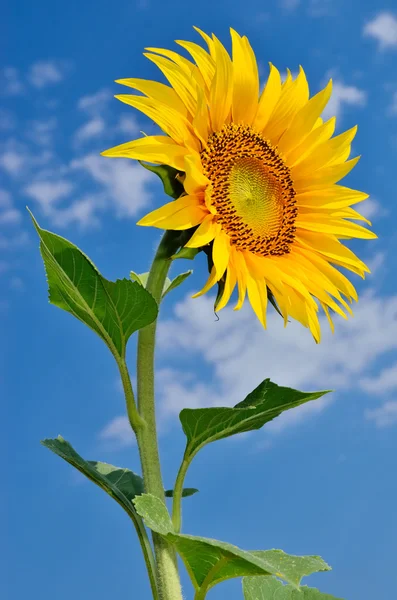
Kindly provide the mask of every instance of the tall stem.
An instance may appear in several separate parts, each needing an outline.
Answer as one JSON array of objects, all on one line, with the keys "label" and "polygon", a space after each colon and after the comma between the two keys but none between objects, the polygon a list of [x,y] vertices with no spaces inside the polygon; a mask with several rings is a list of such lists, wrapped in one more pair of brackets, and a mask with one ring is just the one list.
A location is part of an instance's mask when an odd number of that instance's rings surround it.
[{"label": "tall stem", "polygon": [[[154,380],[154,361],[156,326],[155,322],[140,330],[138,338],[137,373],[138,409],[141,418],[145,421],[145,426],[137,429],[137,438],[144,480],[145,491],[165,501],[158,447],[155,411]],[[182,600],[182,594],[178,571],[176,554],[174,548],[159,535],[153,532],[153,541],[157,567],[157,578],[159,595],[161,600]],[[159,305],[167,274],[171,265],[171,257],[180,245],[175,243],[175,233],[166,231],[161,241],[151,267],[146,288],[152,295]]]}]

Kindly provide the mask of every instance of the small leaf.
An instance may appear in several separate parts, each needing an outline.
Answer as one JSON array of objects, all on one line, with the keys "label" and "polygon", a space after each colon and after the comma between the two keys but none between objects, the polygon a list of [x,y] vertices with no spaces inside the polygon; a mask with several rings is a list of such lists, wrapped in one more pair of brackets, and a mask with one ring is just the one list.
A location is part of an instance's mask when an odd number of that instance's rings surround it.
[{"label": "small leaf", "polygon": [[164,188],[164,192],[168,195],[175,199],[179,198],[184,191],[183,185],[177,176],[181,176],[181,172],[167,165],[153,165],[139,161],[142,166],[146,169],[156,174],[162,181]]},{"label": "small leaf", "polygon": [[31,216],[40,239],[40,249],[44,261],[49,289],[49,299],[51,303],[70,313],[87,325],[104,340],[114,356],[124,357],[127,342],[132,333],[156,320],[158,309],[157,304],[151,295],[140,284],[125,279],[112,282],[104,278],[86,255],[68,240],[40,228],[32,214]]},{"label": "small leaf", "polygon": [[185,563],[196,591],[202,587],[206,590],[218,583],[227,579],[244,576],[263,575],[276,575],[291,584],[294,588],[298,588],[301,578],[306,574],[331,569],[321,558],[312,556],[304,557],[291,556],[279,550],[255,552],[244,551],[230,544],[207,538],[176,533],[165,504],[159,499],[149,494],[144,494],[133,499],[137,511],[149,528],[163,536],[168,541],[173,544]]},{"label": "small leaf", "polygon": [[197,409],[183,409],[180,414],[180,420],[187,439],[185,456],[189,461],[206,444],[240,433],[258,429],[285,411],[321,397],[328,392],[324,391],[310,393],[302,392],[289,388],[279,386],[266,379],[241,402],[233,408],[220,407]]},{"label": "small leaf", "polygon": [[243,577],[243,591],[245,600],[342,600],[328,594],[323,593],[316,589],[304,586],[297,589],[290,585],[285,585],[281,582],[273,577]]},{"label": "small leaf", "polygon": [[162,535],[166,535],[174,530],[172,522],[166,506],[160,499],[150,494],[144,494],[134,499],[134,503],[137,513],[143,518],[146,525],[148,527],[154,531]]},{"label": "small leaf", "polygon": [[120,468],[101,462],[87,461],[81,457],[67,441],[60,436],[55,439],[45,439],[40,443],[62,458],[78,470],[89,479],[101,488],[121,505],[128,514],[135,520],[139,518],[132,501],[135,496],[143,493],[143,487],[142,478],[129,470]]},{"label": "small leaf", "polygon": [[196,256],[199,253],[200,249],[194,248],[182,247],[177,253],[172,256],[172,259],[184,259],[193,260]]},{"label": "small leaf", "polygon": [[179,286],[180,285],[191,275],[193,271],[189,269],[189,271],[182,273],[177,276],[171,281],[170,281],[169,285],[165,285],[162,297],[164,298],[166,295],[168,293]]},{"label": "small leaf", "polygon": [[[188,497],[193,495],[199,492],[199,490],[195,488],[184,488],[182,491],[182,497]],[[172,498],[174,495],[174,490],[166,490],[165,492],[165,496],[169,498]]]},{"label": "small leaf", "polygon": [[[162,300],[166,295],[166,294],[174,289],[180,285],[194,272],[190,270],[186,272],[179,275],[172,280],[169,278],[167,276],[163,287]],[[140,274],[131,271],[130,276],[132,280],[137,282],[145,288],[147,284],[149,273],[147,272]]]}]

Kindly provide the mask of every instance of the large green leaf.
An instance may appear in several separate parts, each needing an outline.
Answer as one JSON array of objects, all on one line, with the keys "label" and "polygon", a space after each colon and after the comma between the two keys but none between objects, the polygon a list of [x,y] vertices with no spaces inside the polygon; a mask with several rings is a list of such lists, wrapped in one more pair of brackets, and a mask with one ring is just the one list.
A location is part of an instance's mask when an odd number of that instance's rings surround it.
[{"label": "large green leaf", "polygon": [[[87,461],[80,456],[73,448],[61,435],[54,439],[46,439],[41,442],[45,447],[49,449],[62,458],[81,472],[92,481],[101,487],[108,493],[109,489],[113,492],[116,490],[122,494],[129,504],[122,505],[128,512],[131,508],[135,514],[135,509],[131,501],[137,496],[143,494],[144,490],[144,486],[142,477],[128,469],[114,466],[110,464],[98,461]],[[195,488],[183,488],[182,497],[188,497],[196,494],[199,490]],[[165,490],[165,497],[173,498],[173,490]],[[113,498],[115,493],[110,493]],[[121,503],[122,498],[118,498]]]},{"label": "large green leaf", "polygon": [[303,576],[317,572],[331,569],[320,557],[315,556],[299,557],[289,555],[280,550],[258,551],[244,551],[231,544],[211,539],[176,533],[165,504],[159,499],[149,494],[144,494],[134,499],[136,509],[148,527],[163,536],[168,541],[173,544],[185,563],[195,589],[204,592],[216,584],[227,579],[244,576],[263,575],[275,575],[283,579],[297,589]]},{"label": "large green leaf", "polygon": [[67,311],[86,324],[102,338],[116,357],[124,358],[127,342],[132,333],[156,320],[158,309],[157,305],[150,293],[137,283],[125,279],[112,282],[104,278],[86,255],[69,241],[48,231],[41,229],[32,215],[33,222],[40,238],[40,248],[45,266],[49,288],[49,299],[51,303]]},{"label": "large green leaf", "polygon": [[142,480],[140,476],[135,474],[127,469],[123,469],[101,462],[87,461],[80,456],[74,449],[69,442],[60,436],[55,439],[46,439],[41,442],[43,446],[49,449],[74,467],[89,479],[101,488],[121,505],[128,514],[135,520],[139,518],[132,501],[135,496],[142,493]]},{"label": "large green leaf", "polygon": [[323,593],[316,589],[304,586],[297,589],[290,585],[285,585],[281,582],[273,577],[245,577],[243,580],[243,591],[245,600],[342,600],[328,594]]},{"label": "large green leaf", "polygon": [[240,433],[258,429],[285,411],[319,398],[328,392],[326,391],[307,393],[280,386],[266,379],[241,402],[232,408],[220,407],[196,409],[183,409],[180,414],[182,426],[187,438],[185,457],[188,461],[206,444]]},{"label": "large green leaf", "polygon": [[180,197],[180,195],[184,192],[184,188],[179,178],[182,174],[181,172],[172,167],[168,165],[153,165],[140,161],[139,161],[142,166],[148,170],[156,174],[162,181],[164,188],[164,192],[171,197],[175,199]]}]

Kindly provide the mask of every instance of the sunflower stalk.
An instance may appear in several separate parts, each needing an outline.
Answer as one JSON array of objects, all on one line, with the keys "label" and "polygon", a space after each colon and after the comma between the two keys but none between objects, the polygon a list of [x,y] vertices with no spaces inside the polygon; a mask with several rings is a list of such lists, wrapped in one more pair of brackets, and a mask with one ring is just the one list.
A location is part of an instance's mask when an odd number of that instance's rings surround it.
[{"label": "sunflower stalk", "polygon": [[[160,499],[164,502],[165,498],[158,447],[155,408],[154,375],[154,364],[156,329],[157,320],[140,330],[138,337],[137,376],[138,412],[145,423],[144,427],[137,430],[137,440],[142,469],[145,491]],[[182,594],[175,549],[160,535],[153,531],[152,536],[156,560],[157,580],[160,600],[182,600]],[[173,232],[165,232],[154,258],[148,277],[146,288],[152,295],[156,302],[160,304],[165,281],[172,262],[172,256],[180,246],[177,235]]]}]

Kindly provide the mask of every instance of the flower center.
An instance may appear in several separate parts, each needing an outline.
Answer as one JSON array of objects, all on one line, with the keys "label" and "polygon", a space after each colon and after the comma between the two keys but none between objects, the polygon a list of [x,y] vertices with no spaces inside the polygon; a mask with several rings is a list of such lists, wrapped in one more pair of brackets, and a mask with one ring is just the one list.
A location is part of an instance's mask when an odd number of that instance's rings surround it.
[{"label": "flower center", "polygon": [[294,238],[297,210],[293,185],[289,169],[273,147],[249,126],[230,124],[224,126],[222,130],[213,134],[209,139],[207,148],[200,153],[205,174],[211,182],[206,191],[207,199],[216,210],[218,221],[228,234],[233,244],[240,249],[247,250],[259,255],[281,255],[289,252]]}]

